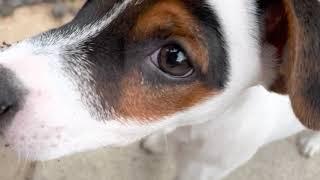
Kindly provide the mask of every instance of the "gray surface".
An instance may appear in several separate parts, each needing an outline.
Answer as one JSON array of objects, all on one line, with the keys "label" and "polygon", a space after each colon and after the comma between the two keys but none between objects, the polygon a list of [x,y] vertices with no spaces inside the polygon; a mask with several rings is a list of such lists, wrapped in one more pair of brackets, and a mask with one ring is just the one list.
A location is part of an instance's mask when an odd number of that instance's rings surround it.
[{"label": "gray surface", "polygon": [[[165,155],[159,156],[148,155],[136,145],[129,146],[131,147],[120,149],[101,149],[97,151],[79,154],[58,160],[42,163],[38,163],[36,167],[34,177],[29,164],[21,160],[19,164],[16,157],[6,150],[0,153],[0,179],[3,180],[60,180],[171,180],[174,174],[174,164],[172,158]],[[225,180],[320,180],[320,155],[313,159],[306,159],[300,156],[296,148],[294,138],[278,142],[265,147],[248,163],[236,171],[229,177]]]},{"label": "gray surface", "polygon": [[298,152],[296,145],[296,138],[291,138],[289,139],[274,143],[265,147],[261,149],[258,153],[252,160],[232,174],[229,178],[226,178],[226,180],[320,180],[320,155],[315,157],[311,159],[307,159],[301,156]]}]

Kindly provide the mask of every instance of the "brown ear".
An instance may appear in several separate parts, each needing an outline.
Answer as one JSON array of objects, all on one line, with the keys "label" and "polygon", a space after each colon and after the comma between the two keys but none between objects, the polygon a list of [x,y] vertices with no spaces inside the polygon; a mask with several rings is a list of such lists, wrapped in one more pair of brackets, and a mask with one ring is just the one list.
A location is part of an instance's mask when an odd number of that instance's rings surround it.
[{"label": "brown ear", "polygon": [[279,72],[278,77],[270,89],[280,93],[285,93],[289,94],[293,108],[297,116],[304,125],[309,128],[315,130],[320,130],[320,5],[318,0],[259,0],[259,5],[262,10],[262,17],[264,21],[264,36],[263,41],[276,47],[279,60]]}]

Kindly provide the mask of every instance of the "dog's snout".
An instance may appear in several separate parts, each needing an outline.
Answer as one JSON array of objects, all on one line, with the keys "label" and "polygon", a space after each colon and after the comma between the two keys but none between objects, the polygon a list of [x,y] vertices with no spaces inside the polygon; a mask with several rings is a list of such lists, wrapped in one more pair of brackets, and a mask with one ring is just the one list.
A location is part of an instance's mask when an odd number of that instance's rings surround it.
[{"label": "dog's snout", "polygon": [[8,125],[18,111],[21,107],[23,103],[25,92],[22,85],[19,81],[15,76],[13,72],[6,68],[0,66],[0,126],[2,127]]}]

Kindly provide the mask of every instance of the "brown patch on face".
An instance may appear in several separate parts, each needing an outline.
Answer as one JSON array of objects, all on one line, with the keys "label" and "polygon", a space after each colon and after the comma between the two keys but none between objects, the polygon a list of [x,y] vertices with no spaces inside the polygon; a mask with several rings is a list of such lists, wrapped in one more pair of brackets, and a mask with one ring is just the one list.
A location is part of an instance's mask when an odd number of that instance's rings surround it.
[{"label": "brown patch on face", "polygon": [[143,77],[137,72],[126,75],[128,76],[121,82],[121,95],[118,106],[115,109],[115,111],[119,116],[130,119],[131,118],[141,120],[146,122],[158,119],[187,109],[193,106],[211,96],[212,96],[218,93],[213,90],[208,88],[200,82],[196,82],[186,85],[175,85],[171,86],[165,85],[154,87],[156,86],[150,86],[143,83]]},{"label": "brown patch on face", "polygon": [[160,37],[172,39],[178,41],[187,51],[191,57],[190,57],[201,69],[202,73],[207,73],[209,64],[208,57],[209,57],[207,48],[205,42],[201,36],[202,33],[198,24],[196,20],[193,16],[187,9],[181,0],[160,0],[149,7],[139,16],[136,24],[130,33],[130,35],[133,41],[148,39],[155,37]]}]

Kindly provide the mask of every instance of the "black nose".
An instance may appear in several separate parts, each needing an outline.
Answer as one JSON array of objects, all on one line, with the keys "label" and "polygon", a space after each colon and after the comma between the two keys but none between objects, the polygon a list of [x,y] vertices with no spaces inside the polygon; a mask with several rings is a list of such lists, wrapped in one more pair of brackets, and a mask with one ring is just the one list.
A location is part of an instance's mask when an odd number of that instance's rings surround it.
[{"label": "black nose", "polygon": [[5,67],[0,66],[0,125],[1,129],[9,124],[23,104],[24,100],[24,97],[26,93],[22,85],[17,78],[16,78],[14,73],[8,69],[4,68]]}]

